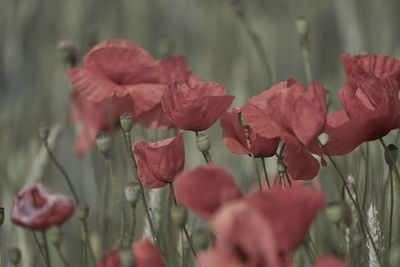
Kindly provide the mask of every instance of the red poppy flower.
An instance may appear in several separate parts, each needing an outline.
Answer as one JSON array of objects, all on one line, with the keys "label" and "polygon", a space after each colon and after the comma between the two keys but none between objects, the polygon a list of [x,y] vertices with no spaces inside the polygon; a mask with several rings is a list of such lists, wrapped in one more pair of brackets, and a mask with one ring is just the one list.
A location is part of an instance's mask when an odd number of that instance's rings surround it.
[{"label": "red poppy flower", "polygon": [[400,102],[398,98],[400,71],[400,62],[389,57],[372,55],[351,57],[347,54],[343,54],[342,59],[348,81],[339,92],[338,96],[345,111],[338,111],[329,115],[326,130],[329,136],[329,140],[326,146],[329,153],[333,155],[342,155],[350,152],[362,143],[374,140],[387,134],[393,129],[400,128]]},{"label": "red poppy flower", "polygon": [[177,200],[205,218],[211,218],[221,205],[225,203],[241,197],[242,195],[240,189],[234,182],[230,174],[222,168],[210,164],[204,167],[200,167],[182,172],[176,179],[174,183],[174,187]]},{"label": "red poppy flower", "polygon": [[133,114],[134,120],[147,127],[166,129],[170,128],[174,126],[165,115],[161,107],[160,101],[167,84],[177,79],[181,79],[189,83],[194,83],[201,80],[185,67],[185,58],[182,56],[175,56],[159,61],[154,60],[148,52],[136,45],[125,40],[119,39],[102,42],[92,48],[84,58],[83,61],[84,68],[75,68],[68,70],[68,75],[75,89],[79,92],[86,98],[92,101],[98,102],[112,96],[132,98],[134,103],[129,112]]},{"label": "red poppy flower", "polygon": [[[110,131],[109,110],[106,100],[96,102],[85,99],[79,92],[73,92],[71,100],[72,101],[71,108],[71,120],[77,124],[82,123],[75,145],[74,150],[78,156],[83,155],[89,148],[95,144],[95,138],[98,133],[104,131]],[[120,120],[119,116],[125,112],[129,112],[133,103],[130,98],[122,97],[123,98],[116,97],[112,97],[112,107],[114,115],[114,124],[118,125]]]},{"label": "red poppy flower", "polygon": [[[146,239],[143,240],[132,245],[132,250],[134,261],[134,267],[166,267],[165,261],[164,261],[156,247]],[[101,261],[96,264],[96,267],[127,267],[122,264],[120,256],[120,249],[115,249],[107,254]]]},{"label": "red poppy flower", "polygon": [[155,143],[147,142],[136,142],[133,149],[137,164],[138,169],[137,169],[139,178],[144,185],[151,188],[157,188],[162,187],[169,183],[173,182],[176,175],[184,169],[185,158],[185,154],[183,136],[182,132],[175,137],[166,139]]},{"label": "red poppy flower", "polygon": [[251,194],[247,197],[223,205],[211,220],[211,227],[217,238],[215,249],[199,254],[199,267],[224,265],[246,267],[263,267],[267,266],[280,267],[292,266],[289,256],[303,241],[313,219],[324,204],[325,197],[322,193],[297,187],[285,189],[277,189],[267,192]]},{"label": "red poppy flower", "polygon": [[222,86],[215,83],[208,82],[198,83],[194,86],[188,85],[183,81],[175,81],[169,85],[162,98],[161,102],[164,110],[171,121],[178,127],[185,130],[198,131],[202,131],[207,129],[213,125],[217,121],[220,116],[224,114],[234,100],[234,96],[225,95],[225,90]]},{"label": "red poppy flower", "polygon": [[[307,180],[311,179],[317,175],[319,170],[319,162],[309,153],[311,152],[322,156],[323,152],[319,146],[316,138],[323,132],[326,122],[326,91],[321,83],[312,83],[306,89],[302,83],[297,83],[293,78],[273,86],[259,95],[249,99],[248,104],[244,105],[242,113],[247,124],[258,134],[266,138],[274,138],[279,137],[286,141],[285,154],[284,161],[288,167],[288,171],[293,179],[302,179]],[[322,158],[323,165],[325,163]]]},{"label": "red poppy flower", "polygon": [[15,197],[15,201],[11,215],[11,219],[15,224],[34,230],[44,231],[52,225],[62,225],[67,220],[68,220],[73,213],[75,207],[73,200],[62,195],[55,193],[41,184],[40,183],[30,187],[26,187]]},{"label": "red poppy flower", "polygon": [[350,267],[346,263],[337,258],[333,256],[325,256],[318,258],[317,261],[316,261],[313,266],[316,267]]},{"label": "red poppy flower", "polygon": [[244,129],[240,124],[238,120],[238,115],[242,108],[235,108],[229,111],[228,111],[221,117],[220,124],[222,131],[223,139],[226,146],[231,152],[239,154],[250,154],[250,152],[256,157],[269,157],[274,155],[278,147],[279,143],[279,138],[270,139],[262,137],[254,132],[251,128],[249,128],[250,150],[249,150],[246,138]]}]

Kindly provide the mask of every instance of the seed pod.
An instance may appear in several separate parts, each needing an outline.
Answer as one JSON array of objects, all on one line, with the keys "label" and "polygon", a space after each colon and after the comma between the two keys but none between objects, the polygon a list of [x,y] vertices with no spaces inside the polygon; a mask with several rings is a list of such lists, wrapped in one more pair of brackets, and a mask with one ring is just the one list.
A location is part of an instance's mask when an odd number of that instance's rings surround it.
[{"label": "seed pod", "polygon": [[206,249],[208,246],[209,240],[209,236],[210,234],[208,230],[204,229],[197,229],[193,234],[193,240],[196,245],[201,249]]},{"label": "seed pod", "polygon": [[307,18],[305,16],[301,16],[297,19],[296,24],[296,28],[298,33],[303,37],[307,36],[309,33],[309,24]]},{"label": "seed pod", "polygon": [[208,152],[210,148],[210,143],[208,134],[199,134],[196,139],[196,144],[198,148],[201,152]]},{"label": "seed pod", "polygon": [[120,123],[122,128],[126,133],[130,133],[133,125],[133,121],[132,116],[130,113],[123,113],[120,117]]},{"label": "seed pod", "polygon": [[127,200],[130,204],[134,205],[138,202],[141,192],[139,184],[140,183],[132,182],[125,185],[124,190],[125,196]]},{"label": "seed pod", "polygon": [[392,163],[392,159],[394,163],[396,163],[398,158],[398,146],[397,148],[394,144],[390,144],[387,146],[387,150],[385,150],[384,157],[387,164],[391,167],[393,165]]},{"label": "seed pod", "polygon": [[181,205],[179,205],[171,208],[171,215],[172,219],[174,222],[178,227],[182,227],[186,224],[187,220],[188,214],[186,207]]},{"label": "seed pod", "polygon": [[108,132],[100,132],[96,137],[96,143],[97,147],[101,153],[102,152],[105,156],[106,155],[110,152],[111,148],[111,138]]},{"label": "seed pod", "polygon": [[327,205],[325,209],[325,212],[327,216],[330,221],[336,224],[340,223],[343,219],[344,215],[344,208],[341,202],[332,202]]},{"label": "seed pod", "polygon": [[87,218],[89,211],[89,207],[85,204],[84,203],[80,204],[77,208],[77,215],[80,220],[83,220]]},{"label": "seed pod", "polygon": [[8,249],[8,254],[10,262],[17,266],[20,264],[21,260],[21,252],[19,248],[15,247]]},{"label": "seed pod", "polygon": [[60,227],[56,225],[55,225],[51,227],[47,230],[47,235],[49,239],[49,240],[55,247],[59,247],[62,241],[62,235]]}]

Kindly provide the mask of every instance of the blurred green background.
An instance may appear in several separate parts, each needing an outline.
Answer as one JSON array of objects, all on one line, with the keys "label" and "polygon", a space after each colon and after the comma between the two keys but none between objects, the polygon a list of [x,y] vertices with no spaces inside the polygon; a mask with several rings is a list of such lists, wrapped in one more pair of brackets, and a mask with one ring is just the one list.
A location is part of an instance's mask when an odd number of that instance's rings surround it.
[{"label": "blurred green background", "polygon": [[[76,132],[69,120],[69,110],[71,89],[57,44],[61,40],[73,41],[79,48],[81,57],[95,44],[106,39],[122,38],[132,41],[147,50],[156,58],[160,58],[160,40],[167,35],[175,42],[175,54],[186,55],[188,65],[202,79],[222,84],[229,94],[235,95],[234,107],[244,105],[249,97],[259,93],[273,84],[293,77],[300,81],[305,81],[305,71],[294,21],[301,15],[306,15],[311,25],[311,64],[314,81],[320,81],[330,90],[332,106],[339,107],[335,95],[346,81],[340,59],[341,52],[356,54],[363,52],[382,54],[400,57],[400,16],[400,0],[252,0],[242,1],[246,22],[259,37],[272,73],[272,80],[268,80],[267,70],[229,0],[116,0],[112,1],[96,0],[0,0],[0,206],[4,206],[7,217],[0,231],[4,253],[11,245],[20,247],[23,254],[23,266],[38,266],[42,263],[32,242],[30,233],[12,225],[9,216],[15,194],[26,184],[31,185],[39,180],[56,191],[70,194],[59,172],[47,158],[37,136],[37,127],[42,121],[50,125],[53,134],[49,140],[58,158],[73,178],[78,190],[95,214],[99,195],[94,186],[106,178],[102,159],[95,149],[80,159],[73,154],[73,145]],[[216,164],[226,166],[247,192],[255,180],[250,160],[246,157],[231,154],[223,144],[218,122],[210,129],[212,145],[211,152]],[[193,135],[185,133],[187,167],[203,164],[201,155],[195,148]],[[136,125],[134,132],[134,140],[140,140],[146,137],[154,140],[173,133],[162,133],[152,130],[145,132]],[[68,232],[67,245],[79,240],[76,218],[66,224],[64,231]],[[119,175],[124,176],[127,165],[124,154],[116,152],[114,157]],[[65,245],[65,251],[75,267],[79,258],[79,247]],[[269,162],[270,172],[274,172],[276,162]],[[54,263],[59,260],[53,255]],[[93,218],[92,225],[97,226]],[[3,263],[7,260],[4,254]],[[375,173],[381,174],[381,169]]]}]

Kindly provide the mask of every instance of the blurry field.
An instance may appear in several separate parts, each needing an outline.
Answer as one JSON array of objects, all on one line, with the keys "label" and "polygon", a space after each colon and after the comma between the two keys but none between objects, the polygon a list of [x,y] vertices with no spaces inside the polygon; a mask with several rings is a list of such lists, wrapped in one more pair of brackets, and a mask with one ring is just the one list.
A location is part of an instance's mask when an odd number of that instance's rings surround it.
[{"label": "blurry field", "polygon": [[[42,262],[32,241],[31,233],[12,225],[9,216],[15,194],[25,185],[41,181],[54,190],[70,195],[61,175],[48,160],[37,135],[37,127],[42,121],[50,125],[53,135],[50,141],[58,158],[67,170],[78,188],[78,192],[90,206],[91,214],[89,220],[90,228],[99,229],[94,218],[98,214],[100,193],[96,188],[101,188],[106,177],[103,161],[96,149],[79,159],[72,153],[76,130],[69,120],[69,111],[71,86],[67,78],[61,55],[56,48],[59,40],[70,40],[78,45],[82,56],[95,44],[106,39],[125,38],[147,49],[155,58],[160,58],[160,40],[167,36],[176,42],[175,53],[186,55],[187,65],[205,80],[222,84],[228,93],[236,96],[233,107],[244,105],[248,98],[291,76],[304,83],[305,73],[295,23],[297,16],[305,15],[311,23],[311,64],[314,81],[321,81],[331,94],[330,111],[339,107],[336,93],[346,81],[340,59],[341,52],[356,54],[363,52],[391,55],[400,59],[399,0],[253,0],[243,1],[248,22],[261,39],[272,73],[272,81],[266,76],[266,69],[228,0],[70,0],[66,1],[50,0],[0,0],[0,206],[4,207],[7,217],[0,231],[3,247],[3,265],[7,262],[7,248],[14,246],[20,247],[23,254],[23,266],[40,266]],[[362,159],[368,153],[366,144],[349,155],[338,159],[343,170],[352,175],[360,189],[364,188],[365,176],[371,178],[366,193],[361,189],[366,210],[376,194],[382,194],[386,177],[382,154],[377,142],[369,143],[370,166],[367,171]],[[226,167],[245,191],[249,190],[255,180],[250,158],[230,153],[223,144],[219,122],[210,129],[212,146],[211,153],[216,164]],[[80,255],[79,244],[79,230],[75,217],[64,226],[64,232],[68,232],[63,248],[73,266],[78,266]],[[320,180],[329,200],[339,200],[335,174],[329,167],[321,169]],[[185,132],[186,166],[191,167],[203,164],[201,154],[195,148],[193,136]],[[324,228],[323,217],[317,228],[321,235],[314,239],[322,252],[332,252],[332,229]],[[134,140],[157,140],[173,133],[152,130],[144,131],[140,126],[134,126]],[[113,158],[121,180],[126,180],[128,165],[121,146],[117,144]],[[62,266],[53,250],[52,259],[54,266]],[[269,160],[269,172],[273,173],[277,162]],[[387,143],[394,139],[397,133],[393,132],[391,136],[385,138]],[[396,223],[393,237],[400,233]],[[111,249],[114,244],[108,244],[105,249]]]}]

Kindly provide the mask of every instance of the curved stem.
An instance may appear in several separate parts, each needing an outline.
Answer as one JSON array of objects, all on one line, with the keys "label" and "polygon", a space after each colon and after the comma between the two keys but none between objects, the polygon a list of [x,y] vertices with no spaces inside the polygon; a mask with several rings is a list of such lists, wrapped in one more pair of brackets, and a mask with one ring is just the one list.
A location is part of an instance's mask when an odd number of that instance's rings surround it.
[{"label": "curved stem", "polygon": [[269,179],[267,171],[265,162],[265,158],[263,157],[261,157],[261,160],[264,173],[267,184],[269,189],[271,188]]},{"label": "curved stem", "polygon": [[45,257],[46,265],[47,267],[51,267],[49,251],[48,250],[47,238],[45,233],[43,230],[42,235],[43,240],[45,255],[47,256]]},{"label": "curved stem", "polygon": [[106,156],[105,159],[106,166],[108,170],[109,174],[114,190],[114,192],[117,198],[118,203],[120,207],[120,235],[118,243],[118,245],[121,249],[123,245],[123,239],[125,235],[125,213],[123,200],[121,195],[120,188],[118,181],[114,173],[111,158],[108,156]]},{"label": "curved stem", "polygon": [[128,242],[129,245],[133,243],[135,231],[136,225],[136,206],[135,204],[131,204],[131,227],[129,235]]},{"label": "curved stem", "polygon": [[147,220],[149,224],[153,239],[153,241],[158,247],[158,239],[155,230],[154,225],[151,218],[148,205],[146,200],[145,191],[142,183],[138,176],[137,171],[137,164],[134,158],[134,157],[131,146],[131,136],[129,132],[125,132],[124,137],[125,146],[130,160],[130,164],[132,172],[134,176],[135,182],[139,183],[143,205],[143,208],[147,218]]},{"label": "curved stem", "polygon": [[66,181],[71,192],[76,203],[79,204],[80,202],[79,198],[75,190],[71,180],[68,174],[62,166],[58,161],[53,153],[50,148],[48,144],[47,139],[44,143],[46,150],[47,151],[50,158],[62,174]]},{"label": "curved stem", "polygon": [[[370,232],[368,225],[366,223],[365,217],[361,209],[359,204],[356,200],[351,193],[346,180],[344,176],[341,172],[340,170],[333,159],[328,152],[325,147],[320,141],[317,137],[317,141],[332,164],[342,181],[345,190],[349,196],[357,211],[359,215],[361,224],[362,225],[362,229],[365,229],[365,231],[373,247],[374,251],[377,256],[379,255],[378,250]],[[378,260],[379,262],[379,266],[381,266],[381,262],[379,258]]]},{"label": "curved stem", "polygon": [[390,252],[392,236],[392,229],[393,217],[394,199],[394,191],[393,180],[393,176],[392,171],[393,173],[393,169],[391,166],[389,169],[390,188],[390,206],[389,229],[388,246],[387,251],[389,251]]},{"label": "curved stem", "polygon": [[252,159],[254,168],[255,168],[256,173],[257,177],[257,181],[260,193],[261,191],[262,193],[262,188],[261,177],[258,168],[256,160],[253,153],[252,153],[250,149],[251,145],[250,143],[249,132],[248,127],[244,127],[245,134],[247,143],[247,148],[249,149],[250,155]]},{"label": "curved stem", "polygon": [[[196,257],[196,252],[187,230],[185,226],[185,225],[181,227],[185,235],[191,249],[195,257]],[[173,198],[174,204],[176,206],[178,205],[176,200],[173,188],[172,183],[169,183],[171,191],[170,189],[170,191]]]},{"label": "curved stem", "polygon": [[39,241],[34,231],[33,230],[31,231],[36,245],[37,246],[42,257],[45,262],[46,262],[46,256],[43,250],[42,246]]},{"label": "curved stem", "polygon": [[64,263],[65,267],[71,267],[70,263],[68,261],[64,255],[63,254],[60,248],[60,246],[55,246],[59,256],[63,263]]}]

